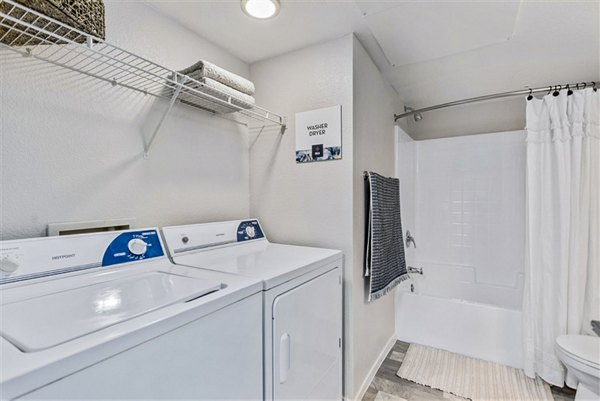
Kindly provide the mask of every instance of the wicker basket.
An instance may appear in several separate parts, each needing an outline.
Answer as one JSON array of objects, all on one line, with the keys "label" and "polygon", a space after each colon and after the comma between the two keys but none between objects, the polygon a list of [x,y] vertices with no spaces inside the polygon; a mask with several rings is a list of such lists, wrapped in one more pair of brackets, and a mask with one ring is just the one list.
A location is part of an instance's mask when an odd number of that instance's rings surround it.
[{"label": "wicker basket", "polygon": [[[14,0],[31,9],[79,30],[105,40],[105,12],[103,0]],[[35,45],[41,43],[58,42],[48,35],[33,37],[27,34],[21,34],[4,26],[0,26],[0,42],[14,46]],[[46,25],[47,20],[42,25],[46,31],[53,32],[58,29],[57,33],[77,42],[86,41],[81,35],[75,34],[67,35],[67,31],[54,24]],[[9,3],[1,2],[0,7],[1,12],[7,13],[13,8]],[[23,16],[19,15],[25,22],[35,23],[36,17],[31,14]],[[11,21],[4,20],[5,25],[12,25]]]}]

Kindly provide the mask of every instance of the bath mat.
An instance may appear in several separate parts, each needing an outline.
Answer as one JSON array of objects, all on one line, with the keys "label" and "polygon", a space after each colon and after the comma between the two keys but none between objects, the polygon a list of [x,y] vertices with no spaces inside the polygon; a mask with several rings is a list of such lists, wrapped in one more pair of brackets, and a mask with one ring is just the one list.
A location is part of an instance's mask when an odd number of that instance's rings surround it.
[{"label": "bath mat", "polygon": [[475,401],[504,400],[547,400],[552,401],[553,397],[549,385],[539,379],[532,379],[526,376],[522,370],[429,347],[411,343],[397,375],[402,378]]}]

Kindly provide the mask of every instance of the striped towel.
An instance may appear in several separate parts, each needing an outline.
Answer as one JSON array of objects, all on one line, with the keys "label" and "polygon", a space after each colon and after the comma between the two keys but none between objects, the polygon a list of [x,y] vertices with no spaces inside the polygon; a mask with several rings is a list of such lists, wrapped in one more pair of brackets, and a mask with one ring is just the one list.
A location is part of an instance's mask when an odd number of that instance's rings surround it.
[{"label": "striped towel", "polygon": [[367,179],[368,221],[365,260],[365,276],[369,278],[369,291],[368,300],[372,301],[385,295],[401,282],[408,278],[402,233],[399,191],[399,180],[394,178],[387,178],[369,171]]}]

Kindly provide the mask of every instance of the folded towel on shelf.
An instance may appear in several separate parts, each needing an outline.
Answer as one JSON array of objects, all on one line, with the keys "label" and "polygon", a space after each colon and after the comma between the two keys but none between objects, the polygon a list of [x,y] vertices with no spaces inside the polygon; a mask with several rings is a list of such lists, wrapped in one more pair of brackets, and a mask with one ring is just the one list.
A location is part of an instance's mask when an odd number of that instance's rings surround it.
[{"label": "folded towel on shelf", "polygon": [[385,295],[401,282],[408,278],[405,258],[400,210],[399,187],[399,180],[394,178],[387,178],[372,172],[367,172],[366,183],[368,216],[365,261],[365,274],[369,279],[369,289],[368,300],[372,301]]},{"label": "folded towel on shelf", "polygon": [[235,112],[240,110],[241,108],[237,107],[233,107],[228,105],[222,105],[213,101],[202,98],[183,91],[179,96],[178,99],[183,103],[198,107],[213,112],[221,114],[225,114]]},{"label": "folded towel on shelf", "polygon": [[198,80],[202,78],[209,78],[214,80],[248,95],[253,95],[255,91],[255,86],[252,82],[240,76],[204,60],[201,60],[191,66],[179,71],[182,74],[187,75],[192,78]]},{"label": "folded towel on shelf", "polygon": [[[178,100],[188,104],[198,106],[204,109],[222,114],[236,112],[245,109],[250,109],[254,107],[255,103],[255,99],[251,96],[242,93],[211,79],[207,78],[198,81],[185,77],[184,84],[178,96]],[[171,97],[174,93],[176,89],[175,84],[170,84],[164,87],[164,97]],[[173,79],[172,75],[169,79]]]},{"label": "folded towel on shelf", "polygon": [[190,80],[186,81],[185,85],[195,89],[226,102],[229,102],[229,98],[231,95],[231,103],[241,109],[251,109],[255,104],[255,99],[251,96],[224,85],[210,78],[201,78],[198,80]]}]

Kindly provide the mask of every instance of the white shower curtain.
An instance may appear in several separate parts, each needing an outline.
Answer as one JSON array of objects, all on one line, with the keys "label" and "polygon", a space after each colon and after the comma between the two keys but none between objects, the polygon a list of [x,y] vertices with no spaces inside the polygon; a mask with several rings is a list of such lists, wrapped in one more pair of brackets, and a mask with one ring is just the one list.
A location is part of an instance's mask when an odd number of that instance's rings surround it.
[{"label": "white shower curtain", "polygon": [[533,378],[536,374],[551,384],[562,386],[565,381],[573,388],[577,384],[573,377],[566,377],[565,370],[555,353],[555,338],[563,334],[591,334],[590,319],[600,319],[600,130],[599,125],[600,93],[589,89],[575,90],[569,97],[564,89],[558,96],[549,95],[527,102],[527,206],[525,280],[523,318],[525,372]]}]

